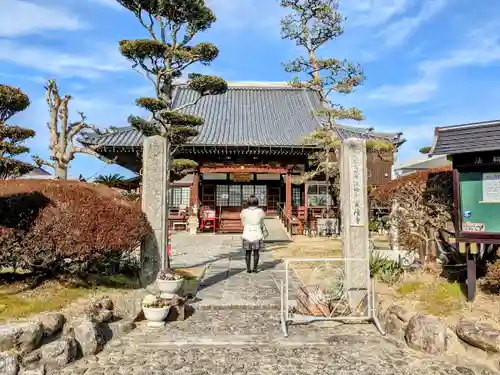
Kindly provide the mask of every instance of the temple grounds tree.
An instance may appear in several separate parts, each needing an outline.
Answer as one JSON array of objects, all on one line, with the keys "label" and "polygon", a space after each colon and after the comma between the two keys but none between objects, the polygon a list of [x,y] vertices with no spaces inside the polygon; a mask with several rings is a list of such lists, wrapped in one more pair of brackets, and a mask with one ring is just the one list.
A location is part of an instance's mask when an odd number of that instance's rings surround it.
[{"label": "temple grounds tree", "polygon": [[[281,0],[281,6],[290,11],[281,21],[282,38],[293,41],[298,47],[304,51],[304,55],[298,57],[284,65],[286,72],[296,74],[290,83],[294,86],[308,89],[317,93],[323,107],[319,110],[315,111],[315,115],[323,117],[322,127],[307,137],[304,142],[318,145],[320,150],[311,156],[310,161],[313,170],[302,175],[299,182],[304,182],[312,179],[322,174],[329,183],[330,193],[335,203],[339,192],[339,169],[338,162],[340,141],[335,130],[339,120],[364,120],[363,113],[357,108],[346,108],[334,102],[332,96],[336,94],[349,94],[366,79],[359,65],[348,61],[330,57],[319,57],[321,50],[344,33],[342,24],[346,19],[338,12],[339,4],[338,0]],[[385,153],[393,148],[392,144],[382,141],[370,140],[366,143],[369,150]]]},{"label": "temple grounds tree", "polygon": [[99,146],[83,147],[75,144],[75,137],[82,133],[83,130],[89,129],[101,135],[100,130],[95,126],[86,122],[86,117],[83,112],[79,112],[80,120],[76,122],[69,122],[69,103],[72,97],[67,94],[61,97],[57,84],[55,80],[49,80],[46,88],[46,100],[50,113],[50,118],[47,124],[50,134],[50,160],[44,160],[36,155],[32,156],[35,162],[38,166],[48,166],[54,169],[56,178],[66,180],[68,176],[68,170],[70,163],[74,158],[77,153],[86,154],[96,157],[108,163],[112,163],[112,161],[104,158],[96,152]]},{"label": "temple grounds tree", "polygon": [[125,180],[124,176],[121,175],[117,173],[114,174],[102,175],[97,176],[94,180],[93,182],[105,185],[109,187],[117,187],[122,186],[122,185]]},{"label": "temple grounds tree", "polygon": [[[186,109],[194,105],[204,96],[222,94],[227,91],[227,83],[222,79],[217,77],[191,73],[183,84],[179,80],[189,67],[197,63],[208,65],[218,56],[219,51],[213,44],[205,42],[194,44],[193,40],[197,34],[210,28],[216,17],[203,0],[117,0],[121,5],[132,13],[149,34],[149,39],[125,40],[120,41],[120,53],[133,63],[133,68],[145,76],[154,86],[156,97],[136,99],[136,105],[152,113],[147,120],[137,116],[128,116],[130,124],[147,136],[160,136],[164,138],[167,158],[167,182],[163,192],[167,220],[164,238],[163,258],[166,262],[162,266],[170,269],[170,262],[165,252],[168,247],[168,215],[169,207],[168,196],[169,182],[179,178],[197,166],[194,161],[174,158],[178,148],[198,134],[197,128],[203,124],[202,118],[184,113]],[[199,95],[193,102],[180,106],[175,106],[173,99],[175,87],[181,83]]]},{"label": "temple grounds tree", "polygon": [[5,124],[9,119],[16,114],[26,109],[30,105],[30,101],[27,95],[23,93],[20,89],[0,84],[0,179],[5,179],[11,177],[15,177],[26,173],[32,170],[32,166],[28,164],[15,159],[14,158],[18,156],[29,152],[29,148],[23,145],[26,140],[35,136],[35,130],[27,129],[14,125]]},{"label": "temple grounds tree", "polygon": [[425,146],[421,148],[420,147],[419,152],[422,154],[429,154],[430,150],[431,152],[432,146]]}]

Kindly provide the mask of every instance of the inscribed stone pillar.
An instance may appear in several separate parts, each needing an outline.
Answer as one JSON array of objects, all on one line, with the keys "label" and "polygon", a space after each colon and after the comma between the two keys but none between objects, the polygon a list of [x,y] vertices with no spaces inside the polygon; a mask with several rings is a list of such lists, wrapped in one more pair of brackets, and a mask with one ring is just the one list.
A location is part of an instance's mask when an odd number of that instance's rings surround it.
[{"label": "inscribed stone pillar", "polygon": [[345,261],[345,284],[349,306],[355,310],[366,297],[369,283],[369,262],[370,254],[368,236],[369,232],[368,225],[367,178],[366,141],[355,138],[349,138],[342,143],[341,150],[340,181],[341,220],[342,228],[342,256],[350,260]]},{"label": "inscribed stone pillar", "polygon": [[166,149],[165,139],[160,136],[144,137],[143,152],[143,173],[142,196],[142,208],[152,228],[154,235],[154,241],[150,241],[148,245],[144,247],[143,252],[144,262],[143,267],[151,268],[155,270],[166,264],[166,253],[165,249],[166,229],[166,212],[165,207],[167,195],[166,188]]}]

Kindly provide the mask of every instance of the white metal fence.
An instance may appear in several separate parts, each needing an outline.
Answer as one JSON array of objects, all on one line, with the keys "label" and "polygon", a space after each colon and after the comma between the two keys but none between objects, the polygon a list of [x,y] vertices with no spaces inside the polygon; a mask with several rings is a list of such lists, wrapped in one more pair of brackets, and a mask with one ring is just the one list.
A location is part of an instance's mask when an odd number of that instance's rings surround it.
[{"label": "white metal fence", "polygon": [[281,282],[281,324],[284,335],[288,338],[288,325],[306,323],[325,320],[347,322],[360,322],[364,321],[373,322],[381,333],[385,334],[379,322],[376,310],[375,289],[375,282],[370,276],[370,268],[368,259],[333,257],[329,258],[285,258],[285,278]]}]

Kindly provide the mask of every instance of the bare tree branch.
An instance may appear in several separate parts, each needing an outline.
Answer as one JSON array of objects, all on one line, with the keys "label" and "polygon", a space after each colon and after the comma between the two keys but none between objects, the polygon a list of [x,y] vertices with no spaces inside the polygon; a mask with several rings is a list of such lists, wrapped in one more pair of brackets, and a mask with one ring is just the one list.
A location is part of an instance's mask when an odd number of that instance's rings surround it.
[{"label": "bare tree branch", "polygon": [[35,164],[39,167],[43,166],[44,165],[54,169],[56,168],[55,163],[56,162],[50,162],[42,159],[38,156],[37,155],[33,155],[32,158]]},{"label": "bare tree branch", "polygon": [[174,112],[180,111],[189,107],[196,105],[204,96],[205,95],[200,95],[196,100],[190,103],[188,103],[184,105],[177,107],[171,110],[172,112],[176,111]]},{"label": "bare tree branch", "polygon": [[107,164],[112,164],[116,163],[116,158],[114,159],[110,159],[103,156],[96,152],[96,150],[100,148],[98,147],[83,147],[73,146],[71,149],[73,155],[77,153],[85,154],[93,156],[106,163]]}]

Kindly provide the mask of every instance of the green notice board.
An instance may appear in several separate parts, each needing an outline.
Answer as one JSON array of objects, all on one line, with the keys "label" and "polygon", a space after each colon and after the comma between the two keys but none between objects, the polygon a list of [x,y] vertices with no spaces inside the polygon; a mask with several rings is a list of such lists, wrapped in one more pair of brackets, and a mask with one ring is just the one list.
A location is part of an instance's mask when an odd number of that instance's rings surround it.
[{"label": "green notice board", "polygon": [[500,233],[500,172],[489,173],[475,172],[460,172],[460,189],[462,228],[462,232],[477,232]]}]

